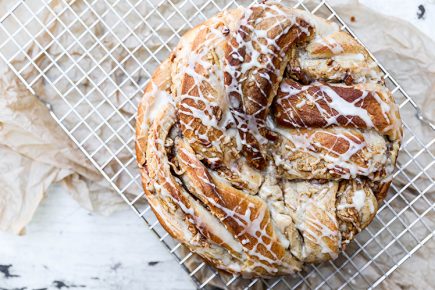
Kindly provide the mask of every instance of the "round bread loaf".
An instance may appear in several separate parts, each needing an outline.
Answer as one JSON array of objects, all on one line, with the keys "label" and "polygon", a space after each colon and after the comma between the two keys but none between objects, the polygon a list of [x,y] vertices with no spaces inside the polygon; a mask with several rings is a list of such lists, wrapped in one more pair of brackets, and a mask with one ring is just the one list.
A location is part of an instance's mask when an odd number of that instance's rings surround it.
[{"label": "round bread loaf", "polygon": [[391,93],[385,86],[380,69],[357,41],[335,24],[300,10],[288,8],[280,4],[269,2],[225,11],[188,31],[171,54],[153,74],[138,109],[136,151],[145,193],[150,205],[163,227],[176,239],[219,269],[248,276],[267,277],[295,272],[307,263],[316,263],[335,258],[356,235],[371,222],[390,185],[402,134],[399,112]]}]

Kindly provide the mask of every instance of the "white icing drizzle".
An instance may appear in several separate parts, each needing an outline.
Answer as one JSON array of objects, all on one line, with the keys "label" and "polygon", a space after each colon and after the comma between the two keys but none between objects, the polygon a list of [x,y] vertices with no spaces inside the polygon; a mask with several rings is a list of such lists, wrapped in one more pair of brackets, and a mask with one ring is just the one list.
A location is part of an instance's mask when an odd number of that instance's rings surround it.
[{"label": "white icing drizzle", "polygon": [[[272,76],[279,82],[282,76],[283,70],[275,66],[274,61],[277,57],[281,67],[285,66],[286,52],[278,44],[278,40],[289,32],[293,27],[297,27],[299,34],[310,35],[309,28],[298,24],[297,14],[288,14],[277,5],[261,4],[255,4],[245,10],[237,30],[231,34],[231,40],[227,42],[232,45],[229,55],[230,60],[226,59],[224,70],[229,76],[229,82],[226,86],[226,93],[229,98],[230,108],[236,122],[242,144],[255,154],[261,151],[256,145],[247,141],[247,135],[252,135],[259,144],[267,144],[268,140],[263,135],[262,130],[266,129],[264,117],[271,102],[269,92],[263,90],[266,82],[273,88]],[[245,82],[254,89],[254,95],[246,94],[242,87]],[[262,9],[262,18],[251,19],[254,9]],[[279,29],[279,33],[274,38],[270,38],[270,32]],[[274,25],[267,25],[266,29],[262,29],[261,23],[272,23]],[[259,108],[256,112],[249,113],[251,106]]]},{"label": "white icing drizzle", "polygon": [[331,58],[332,59],[339,62],[346,61],[359,62],[365,60],[365,56],[361,53],[345,53],[337,55],[336,55]]},{"label": "white icing drizzle", "polygon": [[353,206],[357,211],[360,211],[364,205],[365,203],[366,195],[364,190],[360,189],[355,191],[354,190],[354,194],[352,198]]},{"label": "white icing drizzle", "polygon": [[[177,220],[166,223],[174,231],[182,233],[182,242],[191,246],[194,251],[211,259],[222,257],[220,267],[237,272],[254,272],[263,274],[290,273],[297,268],[298,263],[290,253],[302,261],[318,261],[336,257],[341,244],[341,235],[336,214],[335,202],[339,180],[365,176],[372,180],[385,182],[389,177],[378,173],[393,163],[387,155],[386,140],[379,134],[371,116],[361,105],[370,93],[380,106],[383,118],[390,124],[382,133],[397,125],[394,104],[389,104],[382,95],[372,90],[361,90],[361,96],[350,103],[340,96],[327,84],[316,82],[312,84],[319,88],[316,94],[309,94],[307,85],[297,88],[282,83],[280,90],[287,94],[286,98],[295,98],[304,91],[306,97],[298,101],[289,113],[290,121],[299,119],[298,110],[308,105],[315,106],[327,123],[324,129],[287,129],[276,125],[269,111],[276,84],[281,82],[284,67],[289,57],[277,41],[295,27],[300,35],[310,35],[309,26],[314,27],[320,23],[295,10],[285,9],[275,3],[253,4],[248,8],[240,8],[241,17],[239,23],[228,23],[217,16],[195,31],[195,35],[188,35],[174,53],[175,59],[171,66],[171,90],[162,84],[150,82],[142,103],[144,120],[141,124],[139,137],[148,136],[146,148],[147,163],[141,172],[147,192],[153,196],[152,208],[162,217],[172,216]],[[167,145],[168,134],[173,125],[181,130],[182,139],[192,146],[181,151],[190,160],[206,160],[212,164],[222,162],[229,145],[238,153],[246,146],[253,152],[269,155],[267,169],[260,172],[253,168],[242,168],[239,164],[246,164],[243,156],[224,165],[244,180],[257,175],[267,175],[266,180],[258,184],[247,183],[260,190],[250,194],[245,190],[238,190],[239,195],[227,196],[231,192],[220,192],[219,184],[232,188],[229,181],[217,172],[204,168],[210,174],[199,176],[201,182],[210,187],[216,193],[213,197],[184,185],[189,184],[188,177],[167,157],[172,145]],[[362,62],[366,55],[359,53],[346,53],[340,43],[328,35],[338,29],[324,28],[312,41],[328,47],[334,55],[332,59],[338,62]],[[337,210],[355,208],[359,213],[365,206],[372,215],[377,207],[361,188],[353,192],[351,204],[337,204]],[[346,116],[351,123],[351,117],[359,117],[369,129],[362,131],[339,128],[338,116]],[[325,184],[317,184],[310,181],[291,181],[277,174],[278,168],[284,168],[290,179],[315,179],[330,173],[336,174]],[[313,160],[313,170],[303,174],[298,161],[290,159],[301,152]],[[333,146],[323,144],[319,134],[344,142],[349,149],[342,153]],[[264,135],[263,129],[278,133],[278,150]],[[225,45],[234,39],[232,50],[229,54],[237,64],[233,65],[226,58]],[[243,84],[254,87],[261,97],[245,94]],[[289,232],[292,226],[302,234],[296,245]],[[332,114],[319,104],[319,100],[327,100],[328,106],[338,114]],[[255,9],[262,9],[262,18],[251,19]],[[198,163],[184,164],[200,172],[203,165]],[[239,199],[239,204],[231,209],[228,197]],[[246,141],[247,134],[252,135],[261,147]],[[240,230],[233,235],[230,231],[230,220]],[[203,35],[204,39],[193,48],[196,35]],[[201,152],[194,152],[192,143],[203,145]],[[315,169],[316,162],[325,162],[325,168]],[[293,122],[294,128],[307,127],[304,123]],[[362,164],[355,161],[361,154],[366,161]],[[282,184],[291,184],[292,189],[281,190]],[[260,108],[248,114],[248,105]],[[204,237],[209,248],[200,242],[199,236]],[[265,83],[272,86],[271,92],[264,90]],[[221,243],[216,243],[210,235],[220,238]],[[272,39],[270,31],[279,29]],[[188,90],[184,90],[187,82],[191,82]],[[275,251],[277,247],[283,250],[284,254]],[[309,25],[299,25],[301,19]],[[386,171],[389,175],[393,171],[389,167]],[[280,66],[273,65],[277,58]],[[205,156],[206,151],[215,154]]]},{"label": "white icing drizzle", "polygon": [[[341,97],[330,85],[326,85],[322,83],[316,82],[311,85],[303,86],[299,89],[283,81],[280,87],[280,92],[287,94],[283,97],[278,99],[277,104],[282,106],[284,101],[296,98],[302,98],[302,101],[297,104],[296,108],[292,106],[286,109],[285,112],[288,117],[286,121],[296,127],[301,127],[298,121],[302,119],[297,115],[300,108],[307,104],[315,106],[321,116],[326,122],[326,126],[340,125],[337,119],[341,116],[346,118],[351,125],[353,117],[359,117],[365,124],[365,128],[377,128],[371,119],[378,116],[371,116],[366,109],[362,108],[365,100],[368,96],[372,96],[377,102],[382,110],[383,118],[389,123],[391,123],[389,116],[392,108],[374,91],[361,90],[361,96],[350,102]],[[313,87],[317,87],[316,93],[313,95],[308,90]],[[385,132],[385,128],[378,128],[381,132]],[[326,102],[327,107],[322,106]],[[302,126],[306,127],[304,123]]]},{"label": "white icing drizzle", "polygon": [[163,110],[169,105],[174,105],[173,99],[171,95],[165,91],[160,89],[159,88],[158,84],[157,84],[151,80],[149,86],[152,88],[145,93],[143,99],[143,103],[146,99],[146,101],[143,105],[144,111],[143,113],[145,118],[141,125],[142,134],[145,135],[148,129],[150,123],[155,119],[157,114]]},{"label": "white icing drizzle", "polygon": [[317,36],[313,41],[313,43],[317,43],[316,42],[330,49],[330,51],[334,54],[339,54],[344,52],[344,49],[339,42],[338,42],[332,37],[325,37]]},{"label": "white icing drizzle", "polygon": [[375,212],[375,207],[374,203],[372,199],[368,199],[368,205],[370,214],[374,214]]},{"label": "white icing drizzle", "polygon": [[[328,86],[324,85],[320,85],[320,91],[331,99],[331,102],[329,102],[330,107],[335,110],[340,114],[338,115],[347,116],[345,115],[357,116],[361,118],[366,124],[367,128],[373,128],[374,126],[370,116],[367,111],[355,105],[357,103],[362,99],[366,97],[368,92],[366,91],[363,92],[362,96],[351,103],[346,101],[342,98],[332,89]],[[329,125],[330,123],[336,124],[336,117],[331,117],[328,121]]]},{"label": "white icing drizzle", "polygon": [[340,233],[335,215],[330,213],[331,207],[334,207],[337,187],[336,183],[331,181],[323,185],[317,185],[304,181],[305,182],[287,183],[285,187],[285,200],[289,203],[292,210],[296,228],[301,232],[304,242],[300,247],[301,253],[294,253],[301,259],[313,259],[313,254],[317,259],[322,260],[329,257],[334,258],[337,256],[337,250],[340,246]]},{"label": "white icing drizzle", "polygon": [[[281,150],[275,153],[274,158],[276,165],[285,168],[288,173],[296,178],[327,178],[329,170],[334,170],[334,176],[337,175],[342,179],[356,178],[358,176],[369,176],[375,178],[374,174],[385,166],[386,161],[385,154],[386,148],[384,139],[375,132],[368,133],[361,136],[350,130],[337,128],[327,129],[317,129],[314,131],[310,131],[295,129],[286,129],[278,126],[274,126],[274,131],[285,137],[286,142]],[[318,161],[322,159],[327,168],[321,168],[317,171],[311,171],[303,175],[298,168],[298,165],[301,160],[291,161],[293,154],[302,152]],[[344,152],[338,152],[334,151],[334,145],[328,147],[316,140],[318,134],[328,135],[335,139],[337,143],[339,139],[348,145],[348,149]],[[360,164],[354,160],[356,154],[364,154],[368,159],[366,163]],[[268,124],[273,122],[270,118]]]}]

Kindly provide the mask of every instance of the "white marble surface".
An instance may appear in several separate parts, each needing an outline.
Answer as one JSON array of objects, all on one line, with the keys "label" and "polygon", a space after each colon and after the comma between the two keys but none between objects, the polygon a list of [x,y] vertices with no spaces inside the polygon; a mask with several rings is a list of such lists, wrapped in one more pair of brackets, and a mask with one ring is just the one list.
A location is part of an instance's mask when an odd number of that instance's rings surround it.
[{"label": "white marble surface", "polygon": [[[79,207],[72,199],[56,187],[50,190],[48,197],[38,210],[34,219],[27,229],[26,235],[20,237],[0,233],[0,289],[78,289],[82,288],[95,289],[193,289],[194,285],[188,276],[164,247],[149,230],[145,228],[142,221],[126,206],[124,210],[107,217],[96,216]],[[435,4],[431,0],[411,1],[387,0],[380,1],[362,0],[364,4],[383,11],[389,15],[397,16],[412,23],[435,40]],[[426,12],[422,19],[417,18],[418,7],[420,3],[424,5]],[[406,264],[413,263],[412,257]]]}]

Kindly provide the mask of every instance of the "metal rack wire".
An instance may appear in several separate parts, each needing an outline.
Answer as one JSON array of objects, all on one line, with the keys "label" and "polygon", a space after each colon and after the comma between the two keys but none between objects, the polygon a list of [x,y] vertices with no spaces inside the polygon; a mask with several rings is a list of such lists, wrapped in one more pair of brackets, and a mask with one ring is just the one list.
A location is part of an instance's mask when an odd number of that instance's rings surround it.
[{"label": "metal rack wire", "polygon": [[[435,226],[432,218],[434,206],[433,196],[429,195],[434,183],[432,167],[435,163],[433,152],[435,134],[421,134],[408,124],[422,117],[416,104],[378,62],[385,74],[386,83],[392,91],[401,109],[405,134],[394,180],[389,194],[371,225],[361,233],[337,259],[323,264],[310,266],[294,277],[281,277],[269,280],[261,279],[246,280],[239,277],[218,272],[187,251],[164,231],[148,206],[143,195],[135,162],[134,145],[134,123],[136,107],[148,78],[159,63],[166,58],[185,30],[192,27],[224,9],[241,5],[248,5],[250,1],[190,0],[99,0],[79,1],[24,0],[16,2],[0,20],[0,56],[29,90],[46,104],[53,117],[113,187],[156,234],[196,283],[199,288],[246,288],[291,289],[301,287],[310,288],[374,288],[433,236]],[[292,5],[337,22],[355,37],[344,22],[324,0],[296,1]],[[434,126],[421,120],[421,126]]]}]

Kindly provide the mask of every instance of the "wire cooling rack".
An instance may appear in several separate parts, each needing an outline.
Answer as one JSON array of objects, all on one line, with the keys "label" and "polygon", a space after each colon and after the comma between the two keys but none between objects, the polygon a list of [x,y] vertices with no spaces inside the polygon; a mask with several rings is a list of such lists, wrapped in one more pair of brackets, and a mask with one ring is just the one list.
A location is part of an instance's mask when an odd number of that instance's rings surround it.
[{"label": "wire cooling rack", "polygon": [[[113,187],[156,234],[192,278],[199,288],[291,289],[296,288],[349,288],[353,289],[374,288],[433,236],[435,227],[433,222],[434,146],[435,141],[434,126],[423,119],[416,104],[381,65],[387,84],[392,91],[401,110],[405,134],[394,179],[389,194],[371,225],[361,233],[336,260],[307,268],[297,275],[266,280],[262,279],[245,280],[237,276],[219,272],[205,264],[195,255],[187,251],[167,234],[158,222],[147,204],[142,192],[134,155],[134,132],[135,112],[146,82],[157,65],[166,58],[185,30],[190,28],[222,10],[240,5],[248,5],[250,1],[184,0],[111,1],[107,0],[71,1],[29,0],[16,2],[0,20],[0,56],[28,89],[47,105],[53,117]],[[354,36],[342,20],[325,1],[300,1],[291,5],[337,22]],[[417,128],[429,129],[423,132]]]}]

